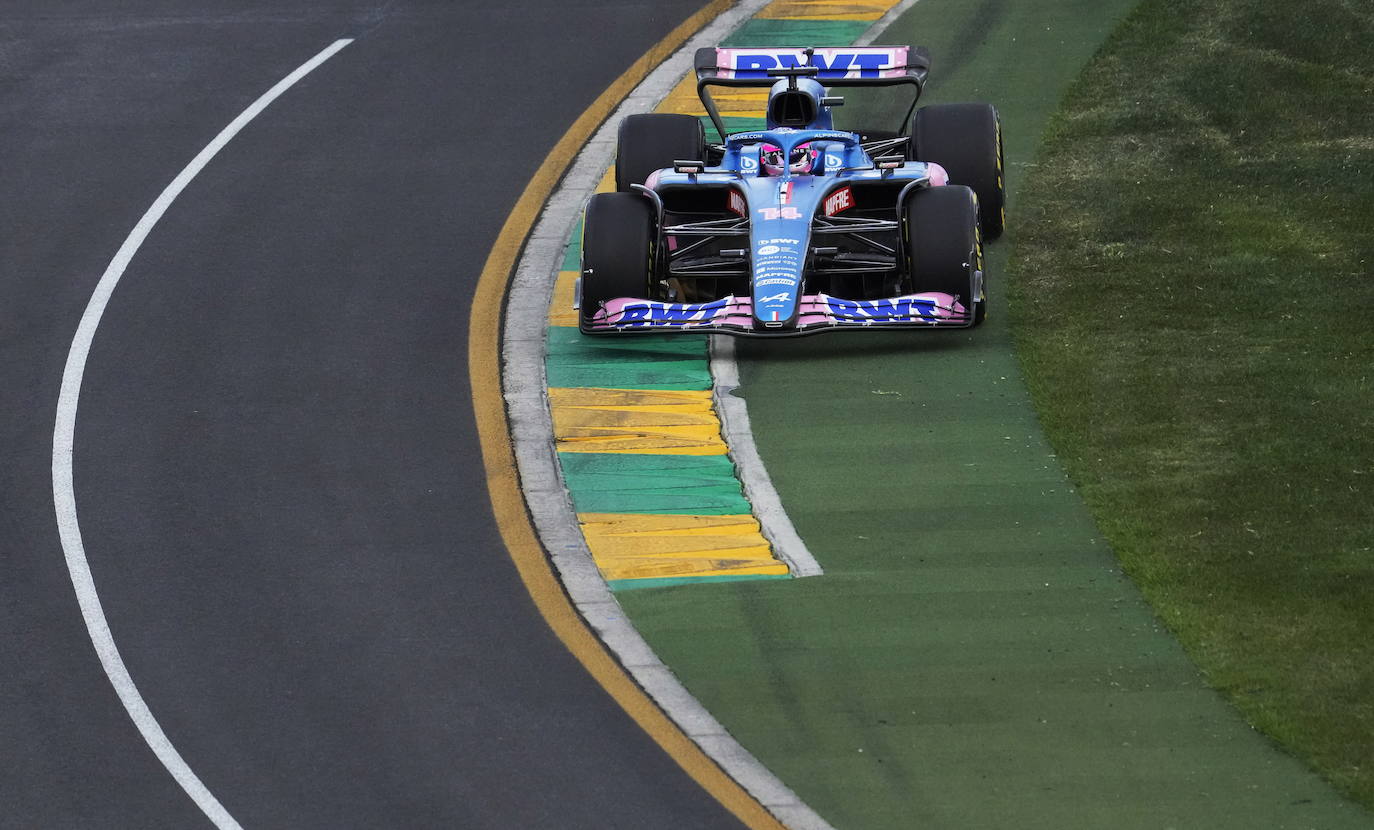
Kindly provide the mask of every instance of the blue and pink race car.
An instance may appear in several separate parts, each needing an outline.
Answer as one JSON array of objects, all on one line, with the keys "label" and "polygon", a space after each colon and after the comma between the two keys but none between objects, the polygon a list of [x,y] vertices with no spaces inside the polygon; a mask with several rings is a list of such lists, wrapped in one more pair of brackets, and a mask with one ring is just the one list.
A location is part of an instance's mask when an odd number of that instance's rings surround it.
[{"label": "blue and pink race car", "polygon": [[[923,329],[978,326],[987,312],[982,243],[1000,234],[1005,220],[1001,138],[997,112],[988,104],[946,104],[915,108],[930,68],[926,49],[906,46],[829,48],[704,48],[696,53],[698,92],[721,143],[708,142],[703,120],[684,114],[631,115],[620,124],[615,174],[617,192],[594,195],[586,208],[578,298],[581,330],[588,334],[690,332],[772,337],[801,335],[839,329]],[[728,134],[716,100],[736,111],[752,92],[766,108],[763,128]]]}]

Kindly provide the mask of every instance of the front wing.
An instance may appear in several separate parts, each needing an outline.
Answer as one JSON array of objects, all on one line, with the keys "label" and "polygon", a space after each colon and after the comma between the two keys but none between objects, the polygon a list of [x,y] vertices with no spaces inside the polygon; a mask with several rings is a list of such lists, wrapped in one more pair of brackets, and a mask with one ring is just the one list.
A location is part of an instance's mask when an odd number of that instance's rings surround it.
[{"label": "front wing", "polygon": [[751,297],[730,297],[704,303],[670,303],[634,298],[622,298],[609,301],[581,324],[583,331],[590,334],[659,333],[718,333],[739,336],[778,337],[797,336],[841,329],[916,329],[970,327],[974,316],[955,296],[932,292],[871,300],[848,300],[821,294],[801,296],[796,326],[755,327]]}]

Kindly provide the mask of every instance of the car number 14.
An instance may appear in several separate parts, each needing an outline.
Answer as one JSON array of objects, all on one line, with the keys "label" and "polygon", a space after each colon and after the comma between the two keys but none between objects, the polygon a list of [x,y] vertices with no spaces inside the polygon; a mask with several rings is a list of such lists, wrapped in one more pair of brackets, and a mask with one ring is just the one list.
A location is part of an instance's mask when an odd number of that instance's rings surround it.
[{"label": "car number 14", "polygon": [[801,219],[802,215],[800,209],[794,206],[785,206],[780,208],[768,207],[759,209],[759,212],[765,221],[769,221],[778,220],[779,218],[793,220]]}]

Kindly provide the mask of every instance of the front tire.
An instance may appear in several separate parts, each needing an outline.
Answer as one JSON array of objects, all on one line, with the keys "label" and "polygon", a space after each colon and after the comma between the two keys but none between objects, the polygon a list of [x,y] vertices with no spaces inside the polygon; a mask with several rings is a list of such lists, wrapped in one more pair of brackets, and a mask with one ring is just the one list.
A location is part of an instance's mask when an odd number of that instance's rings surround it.
[{"label": "front tire", "polygon": [[654,231],[653,211],[647,199],[636,193],[600,193],[592,196],[586,209],[583,229],[580,307],[583,329],[606,301],[624,297],[649,298],[653,251]]},{"label": "front tire", "polygon": [[1005,224],[1005,192],[1002,143],[999,118],[994,107],[980,102],[924,106],[913,116],[908,156],[910,160],[938,163],[948,172],[950,183],[971,187],[978,196],[983,237],[989,241],[1002,235]]},{"label": "front tire", "polygon": [[975,279],[975,272],[982,272],[984,267],[979,221],[979,206],[976,194],[966,186],[950,185],[916,190],[908,196],[904,209],[903,238],[912,293],[938,292],[957,296],[973,314],[972,325],[977,326],[985,319],[987,306],[981,283]]},{"label": "front tire", "polygon": [[656,170],[672,167],[675,160],[705,160],[706,147],[702,122],[693,115],[651,113],[627,116],[618,127],[615,169],[615,183],[617,192],[631,192],[631,185],[644,183],[648,176]]}]

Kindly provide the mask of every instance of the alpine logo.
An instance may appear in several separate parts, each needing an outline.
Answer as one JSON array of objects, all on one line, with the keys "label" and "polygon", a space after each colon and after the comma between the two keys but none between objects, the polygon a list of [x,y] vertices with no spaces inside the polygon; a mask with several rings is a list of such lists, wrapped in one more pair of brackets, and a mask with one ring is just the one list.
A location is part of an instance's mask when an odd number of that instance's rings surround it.
[{"label": "alpine logo", "polygon": [[852,192],[849,186],[845,186],[826,197],[824,201],[824,212],[826,216],[834,216],[854,206]]}]

